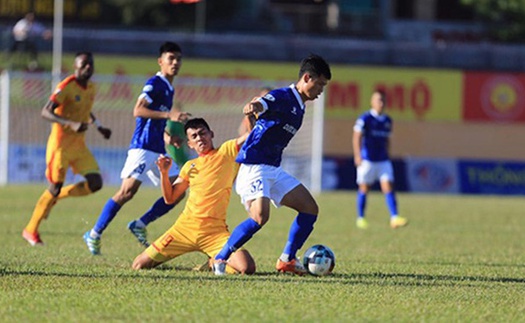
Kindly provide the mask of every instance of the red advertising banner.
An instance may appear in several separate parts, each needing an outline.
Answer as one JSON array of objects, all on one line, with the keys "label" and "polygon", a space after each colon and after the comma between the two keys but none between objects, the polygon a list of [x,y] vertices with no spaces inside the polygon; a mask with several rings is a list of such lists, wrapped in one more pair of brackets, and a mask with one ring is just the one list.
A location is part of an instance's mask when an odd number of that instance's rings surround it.
[{"label": "red advertising banner", "polygon": [[510,122],[508,123],[521,122],[525,122],[525,74],[510,74],[498,73],[476,72],[464,72],[464,79],[463,114],[463,121]]}]

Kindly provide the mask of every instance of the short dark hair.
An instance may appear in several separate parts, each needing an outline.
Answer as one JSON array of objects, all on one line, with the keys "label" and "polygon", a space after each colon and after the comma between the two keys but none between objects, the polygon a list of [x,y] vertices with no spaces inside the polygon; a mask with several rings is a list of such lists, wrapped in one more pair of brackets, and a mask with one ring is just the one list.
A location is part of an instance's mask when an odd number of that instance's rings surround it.
[{"label": "short dark hair", "polygon": [[205,128],[208,130],[211,130],[207,122],[202,118],[192,118],[194,119],[190,119],[185,123],[184,128],[184,132],[186,133],[188,129],[196,129],[204,127]]},{"label": "short dark hair", "polygon": [[92,58],[93,56],[92,52],[88,51],[80,51],[75,54],[75,58],[79,57],[80,56],[85,55]]},{"label": "short dark hair", "polygon": [[302,60],[299,73],[299,78],[303,76],[306,73],[310,73],[312,76],[317,77],[323,76],[330,81],[331,77],[331,71],[329,65],[320,55],[311,54]]},{"label": "short dark hair", "polygon": [[177,43],[171,42],[166,42],[162,44],[159,49],[159,57],[168,52],[172,53],[177,52],[182,53],[182,51],[180,47]]}]

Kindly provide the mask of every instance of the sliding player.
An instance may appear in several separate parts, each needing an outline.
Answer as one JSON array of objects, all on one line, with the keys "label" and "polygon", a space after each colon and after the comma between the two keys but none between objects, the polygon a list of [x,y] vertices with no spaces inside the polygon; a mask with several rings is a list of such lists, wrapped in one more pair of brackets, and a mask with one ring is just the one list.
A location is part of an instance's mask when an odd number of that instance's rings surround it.
[{"label": "sliding player", "polygon": [[[165,203],[173,203],[189,188],[190,192],[184,209],[174,225],[135,259],[132,266],[135,269],[153,268],[169,260],[190,252],[203,252],[212,258],[219,252],[230,236],[226,223],[226,215],[232,188],[239,166],[235,161],[239,148],[244,142],[248,134],[243,135],[236,139],[227,141],[218,148],[214,148],[212,139],[214,135],[206,121],[200,117],[187,121],[185,128],[188,140],[188,146],[196,151],[200,155],[195,159],[188,161],[182,168],[178,178],[173,183],[169,177],[169,170],[172,163],[172,158],[162,156],[156,161],[161,175],[161,186]],[[248,274],[254,273],[256,268],[254,260],[246,250],[238,250],[229,259],[227,264],[228,272],[236,272]]]}]

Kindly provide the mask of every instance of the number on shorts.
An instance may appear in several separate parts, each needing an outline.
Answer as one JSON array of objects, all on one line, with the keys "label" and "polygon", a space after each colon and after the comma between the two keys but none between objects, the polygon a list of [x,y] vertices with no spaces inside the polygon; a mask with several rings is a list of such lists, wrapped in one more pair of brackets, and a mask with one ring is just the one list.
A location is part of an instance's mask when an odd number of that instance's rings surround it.
[{"label": "number on shorts", "polygon": [[262,191],[263,187],[263,184],[261,179],[259,179],[251,183],[250,192],[252,194],[257,192]]}]

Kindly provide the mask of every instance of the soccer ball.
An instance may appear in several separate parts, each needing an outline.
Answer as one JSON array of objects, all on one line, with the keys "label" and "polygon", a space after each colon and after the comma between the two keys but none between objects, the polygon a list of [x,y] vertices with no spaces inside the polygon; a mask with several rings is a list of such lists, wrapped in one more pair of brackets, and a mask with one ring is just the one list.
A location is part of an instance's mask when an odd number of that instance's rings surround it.
[{"label": "soccer ball", "polygon": [[318,244],[311,247],[305,252],[302,259],[304,267],[306,268],[309,273],[315,276],[320,276],[329,275],[332,271],[335,266],[335,256],[333,252],[329,247],[322,245]]}]

